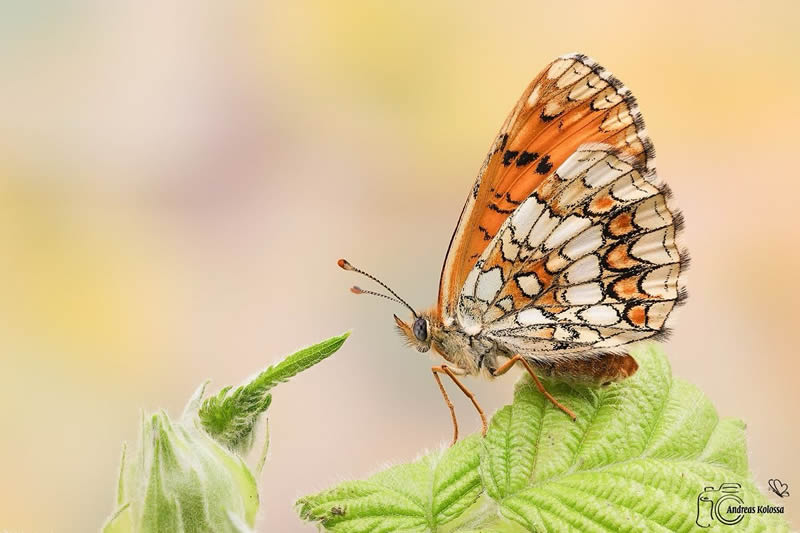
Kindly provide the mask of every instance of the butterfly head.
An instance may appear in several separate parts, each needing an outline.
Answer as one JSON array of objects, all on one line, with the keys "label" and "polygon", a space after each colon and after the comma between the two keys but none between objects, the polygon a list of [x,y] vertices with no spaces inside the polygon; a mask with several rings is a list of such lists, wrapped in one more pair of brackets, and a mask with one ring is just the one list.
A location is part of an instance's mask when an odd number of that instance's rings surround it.
[{"label": "butterfly head", "polygon": [[355,286],[350,289],[355,294],[367,294],[384,298],[405,306],[413,313],[410,323],[405,322],[394,314],[394,318],[398,329],[410,346],[423,353],[429,351],[431,347],[432,329],[436,327],[433,323],[430,313],[417,313],[406,301],[401,298],[387,285],[373,276],[353,266],[346,260],[340,259],[337,264],[342,269],[356,272],[374,281],[386,289],[392,296],[362,289]]},{"label": "butterfly head", "polygon": [[411,325],[405,322],[395,315],[393,315],[398,329],[405,338],[408,344],[422,353],[429,351],[431,346],[432,331],[431,330],[432,326],[430,317],[423,315],[421,316],[413,315]]}]

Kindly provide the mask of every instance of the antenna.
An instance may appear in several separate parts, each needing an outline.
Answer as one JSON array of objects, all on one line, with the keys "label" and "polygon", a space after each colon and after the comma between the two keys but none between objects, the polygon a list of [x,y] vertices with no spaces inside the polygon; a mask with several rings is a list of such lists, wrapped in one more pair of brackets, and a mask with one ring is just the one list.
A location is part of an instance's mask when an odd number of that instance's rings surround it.
[{"label": "antenna", "polygon": [[387,295],[381,293],[373,292],[375,291],[364,290],[357,286],[353,286],[350,290],[353,294],[367,294],[384,298],[389,300],[393,302],[403,304],[401,301]]},{"label": "antenna", "polygon": [[337,263],[340,268],[349,271],[353,271],[362,275],[374,281],[390,292],[395,297],[393,298],[377,292],[363,290],[355,286],[350,289],[355,294],[368,294],[381,297],[400,303],[410,309],[415,318],[418,318],[418,315],[414,309],[394,291],[387,285],[375,277],[364,271],[357,268],[352,265],[345,259],[340,259]]}]

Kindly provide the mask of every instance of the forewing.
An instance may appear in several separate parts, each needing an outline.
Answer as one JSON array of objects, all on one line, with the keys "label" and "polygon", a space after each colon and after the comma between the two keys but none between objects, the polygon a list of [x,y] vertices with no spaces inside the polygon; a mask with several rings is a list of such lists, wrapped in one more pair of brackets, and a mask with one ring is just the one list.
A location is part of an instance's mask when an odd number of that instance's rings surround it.
[{"label": "forewing", "polygon": [[675,240],[682,224],[680,215],[668,205],[669,189],[659,181],[652,169],[614,147],[592,143],[579,148],[554,172],[550,173],[530,196],[526,198],[501,227],[470,272],[460,293],[457,319],[465,332],[484,335],[523,355],[565,355],[610,349],[665,333],[667,319],[675,305],[685,297],[682,275],[687,257]]},{"label": "forewing", "polygon": [[506,120],[490,150],[466,202],[449,247],[440,282],[438,310],[445,324],[450,325],[455,318],[460,290],[473,267],[506,220],[534,190],[580,146],[589,143],[602,143],[640,167],[645,169],[652,154],[652,147],[643,132],[643,125],[634,100],[627,89],[605,69],[584,55],[573,54],[559,58],[547,66],[529,85]]}]

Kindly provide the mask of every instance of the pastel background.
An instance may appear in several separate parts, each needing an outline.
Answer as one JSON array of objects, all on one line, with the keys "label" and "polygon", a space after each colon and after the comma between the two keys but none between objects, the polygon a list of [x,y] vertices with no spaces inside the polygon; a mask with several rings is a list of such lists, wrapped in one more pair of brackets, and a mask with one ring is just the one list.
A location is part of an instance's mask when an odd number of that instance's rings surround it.
[{"label": "pastel background", "polygon": [[[657,165],[687,216],[686,240],[691,248],[690,299],[667,346],[675,374],[701,386],[723,415],[746,419],[752,470],[763,489],[773,476],[787,482],[794,496],[780,501],[794,525],[800,524],[800,430],[797,423],[800,242],[798,164],[798,2],[541,3],[385,2],[198,3],[188,2],[4,3],[0,9],[0,528],[24,533],[96,530],[111,510],[121,444],[136,441],[138,412],[163,407],[176,416],[195,387],[208,377],[217,388],[240,380],[294,349],[352,328],[353,336],[337,355],[277,390],[270,412],[273,445],[263,476],[264,500],[259,524],[264,531],[306,531],[291,509],[295,497],[373,472],[387,462],[406,461],[450,438],[449,416],[430,375],[428,358],[405,348],[393,332],[393,304],[347,293],[349,285],[364,282],[335,268],[335,259],[346,257],[388,281],[415,306],[433,305],[445,249],[464,199],[493,136],[525,85],[551,58],[574,50],[587,53],[616,73],[637,95],[659,154]],[[489,412],[510,400],[515,375],[491,383],[471,383]],[[466,401],[454,394],[464,430],[479,426]]]}]

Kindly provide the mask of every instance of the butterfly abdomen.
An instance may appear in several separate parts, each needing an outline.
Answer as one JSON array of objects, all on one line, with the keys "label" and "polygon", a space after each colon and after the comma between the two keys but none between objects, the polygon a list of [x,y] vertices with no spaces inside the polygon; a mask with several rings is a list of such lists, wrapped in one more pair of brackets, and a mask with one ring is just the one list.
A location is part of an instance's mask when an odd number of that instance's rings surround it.
[{"label": "butterfly abdomen", "polygon": [[579,384],[602,386],[626,379],[636,373],[639,365],[631,355],[620,355],[612,353],[602,353],[582,358],[571,358],[548,361],[544,361],[533,359],[527,359],[542,375],[561,381]]}]

